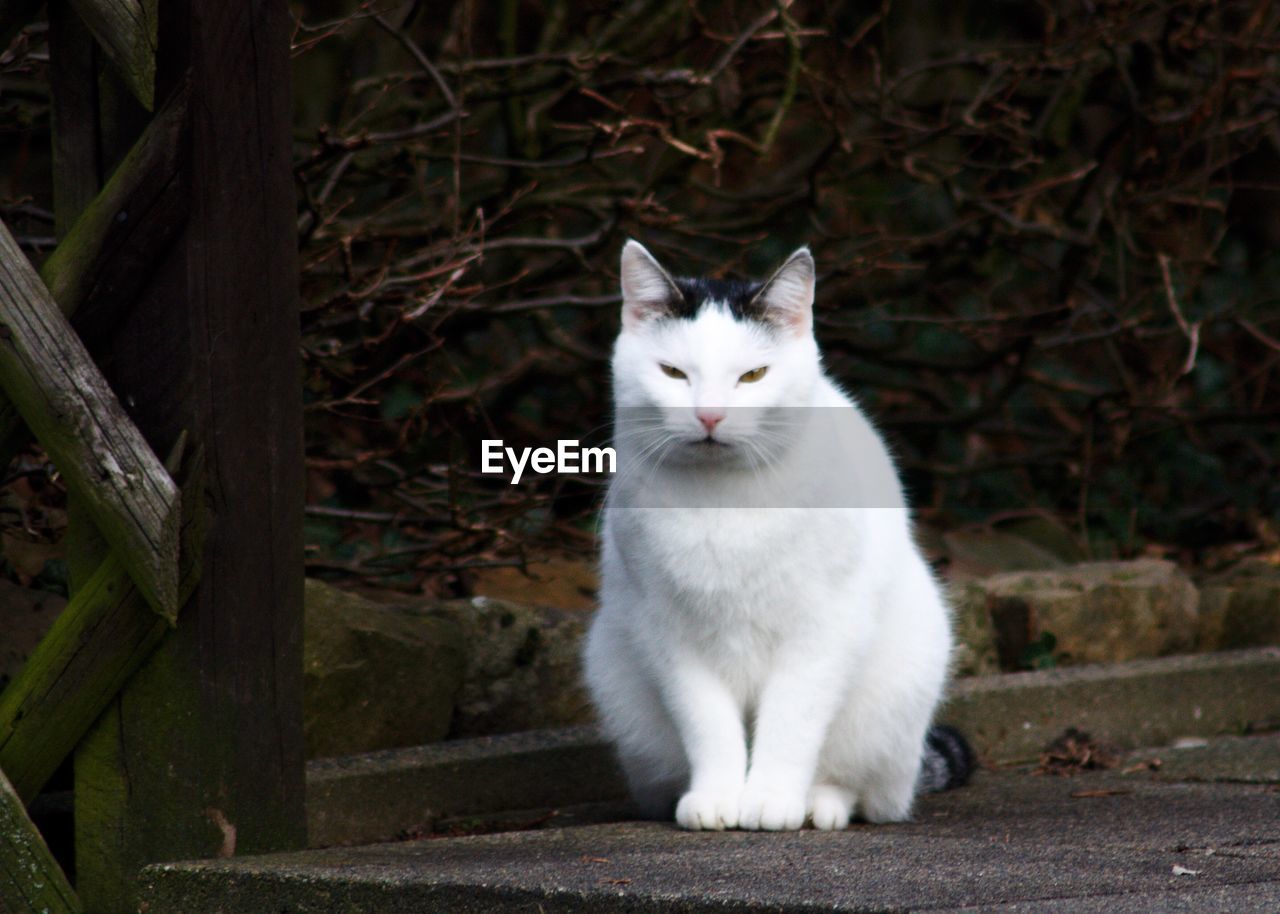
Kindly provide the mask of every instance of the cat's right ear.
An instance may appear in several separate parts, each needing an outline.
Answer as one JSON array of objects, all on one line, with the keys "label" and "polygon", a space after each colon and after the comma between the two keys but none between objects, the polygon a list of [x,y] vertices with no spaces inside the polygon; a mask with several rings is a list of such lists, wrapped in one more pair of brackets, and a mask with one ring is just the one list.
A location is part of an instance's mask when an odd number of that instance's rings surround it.
[{"label": "cat's right ear", "polygon": [[633,329],[645,321],[671,314],[671,301],[682,294],[670,276],[641,244],[631,238],[624,246],[621,257],[620,277],[623,300],[622,319],[624,329]]},{"label": "cat's right ear", "polygon": [[810,333],[812,326],[812,314],[816,268],[811,253],[807,247],[798,248],[763,286],[755,297],[764,305],[765,319],[776,326],[787,328],[796,333]]}]

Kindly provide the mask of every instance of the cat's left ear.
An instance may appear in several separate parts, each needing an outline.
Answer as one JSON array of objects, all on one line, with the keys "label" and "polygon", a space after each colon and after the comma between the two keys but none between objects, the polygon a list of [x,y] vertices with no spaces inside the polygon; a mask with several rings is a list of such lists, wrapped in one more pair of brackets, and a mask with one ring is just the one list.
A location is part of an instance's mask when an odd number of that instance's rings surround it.
[{"label": "cat's left ear", "polygon": [[814,261],[808,247],[801,247],[795,251],[764,285],[754,299],[763,306],[763,316],[766,321],[784,330],[799,334],[805,334],[811,331],[816,271]]},{"label": "cat's left ear", "polygon": [[681,293],[670,275],[640,243],[631,238],[624,247],[621,256],[620,277],[623,300],[622,318],[624,328],[633,329],[648,320],[669,314],[671,301],[680,299]]}]

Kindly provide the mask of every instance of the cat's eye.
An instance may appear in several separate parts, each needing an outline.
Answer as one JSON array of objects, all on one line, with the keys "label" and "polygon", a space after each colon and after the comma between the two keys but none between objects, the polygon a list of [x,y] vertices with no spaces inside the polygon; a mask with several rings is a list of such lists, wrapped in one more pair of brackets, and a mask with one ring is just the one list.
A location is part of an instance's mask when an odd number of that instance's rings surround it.
[{"label": "cat's eye", "polygon": [[673,366],[664,363],[660,363],[661,370],[669,377],[676,379],[686,379],[687,375],[679,369]]},{"label": "cat's eye", "polygon": [[767,372],[769,366],[763,366],[746,372],[739,377],[739,383],[753,383],[762,379]]}]

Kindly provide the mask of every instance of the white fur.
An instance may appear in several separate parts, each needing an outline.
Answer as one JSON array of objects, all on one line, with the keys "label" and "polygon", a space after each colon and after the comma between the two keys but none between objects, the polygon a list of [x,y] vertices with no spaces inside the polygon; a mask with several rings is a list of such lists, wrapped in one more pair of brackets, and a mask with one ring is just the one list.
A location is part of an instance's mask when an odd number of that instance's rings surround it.
[{"label": "white fur", "polygon": [[[784,289],[791,310],[800,294],[804,320],[780,320],[777,333],[733,318],[722,308],[705,309],[694,321],[654,319],[652,294],[669,277],[634,241],[624,256],[624,323],[613,358],[620,472],[611,486],[603,518],[601,605],[584,648],[586,678],[606,734],[614,742],[635,798],[647,815],[674,817],[685,828],[797,829],[808,819],[820,829],[842,829],[854,814],[874,822],[904,820],[910,813],[927,728],[943,690],[951,643],[949,615],[940,590],[914,542],[897,475],[883,442],[853,402],[824,375],[811,330],[812,260],[799,251],[765,289]],[[753,450],[753,460],[683,463],[674,456],[706,433],[693,413],[698,407],[735,407],[716,430],[734,453]],[[850,486],[861,507],[825,507],[832,475]],[[788,410],[782,446],[762,415],[777,406],[828,407],[824,410]],[[828,425],[804,417],[839,416],[841,454],[832,454]],[[654,430],[632,414],[631,407],[661,407],[661,428]],[[767,375],[756,383],[739,383],[742,373],[768,365]],[[683,380],[664,374],[662,363],[686,372]],[[629,297],[636,288],[648,295],[641,309]],[[850,462],[831,474],[831,460]]]}]

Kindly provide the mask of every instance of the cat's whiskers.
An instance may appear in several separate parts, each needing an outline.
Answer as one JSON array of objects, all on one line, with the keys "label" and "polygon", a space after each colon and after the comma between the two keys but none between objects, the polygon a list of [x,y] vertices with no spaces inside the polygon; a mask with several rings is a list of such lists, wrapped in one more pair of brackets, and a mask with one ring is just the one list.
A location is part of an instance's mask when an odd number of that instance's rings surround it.
[{"label": "cat's whiskers", "polygon": [[[612,486],[620,488],[637,473],[644,469],[646,461],[651,455],[658,454],[658,459],[653,461],[649,475],[644,481],[646,485],[651,481],[652,474],[661,463],[662,451],[664,447],[677,441],[665,424],[658,424],[640,429],[628,428],[629,437],[640,440],[641,444],[633,454],[624,449],[627,456],[620,465]],[[637,430],[640,434],[629,434]]]},{"label": "cat's whiskers", "polygon": [[743,439],[743,443],[753,456],[752,465],[759,484],[763,487],[765,482],[764,473],[767,472],[776,484],[784,481],[779,465],[781,456],[790,441],[788,437],[760,425],[753,432],[751,436]]},{"label": "cat's whiskers", "polygon": [[[776,483],[781,481],[777,464],[765,450],[759,440],[753,439],[745,443],[748,447],[748,453],[752,455],[751,460],[753,475],[760,496],[765,499],[768,494],[767,489],[767,483],[771,481]],[[766,473],[770,474],[773,478],[769,480],[765,478]],[[775,495],[777,489],[775,485]]]}]

